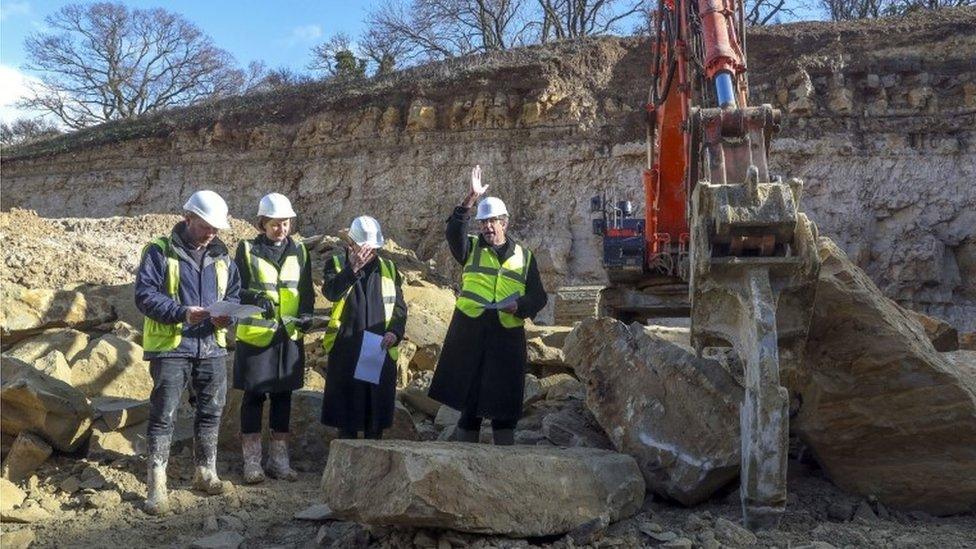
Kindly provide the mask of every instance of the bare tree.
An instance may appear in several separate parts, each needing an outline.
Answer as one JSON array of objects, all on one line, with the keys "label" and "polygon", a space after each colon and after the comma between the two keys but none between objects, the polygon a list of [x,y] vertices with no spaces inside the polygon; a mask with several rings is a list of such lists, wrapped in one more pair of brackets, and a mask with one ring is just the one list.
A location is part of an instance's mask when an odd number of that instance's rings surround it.
[{"label": "bare tree", "polygon": [[539,30],[539,41],[543,43],[554,40],[571,39],[594,35],[601,35],[616,32],[623,21],[648,8],[643,0],[537,0],[541,18],[537,23]]},{"label": "bare tree", "polygon": [[387,48],[397,51],[402,59],[407,62],[432,60],[467,54],[502,50],[524,44],[529,25],[521,22],[524,0],[412,0],[409,4],[388,1],[368,15],[367,25]]},{"label": "bare tree", "polygon": [[795,0],[746,0],[744,8],[746,23],[752,26],[760,26],[778,22],[783,18],[794,19],[797,15],[797,11],[805,6],[805,2],[798,2]]},{"label": "bare tree", "polygon": [[308,67],[311,70],[321,72],[331,78],[345,80],[360,78],[365,76],[367,60],[358,56],[354,51],[354,47],[350,38],[345,33],[338,33],[325,42],[316,46],[312,50],[313,58]]},{"label": "bare tree", "polygon": [[281,67],[269,70],[264,62],[252,61],[248,66],[244,83],[242,90],[244,94],[266,92],[310,82],[312,78],[307,74],[299,73],[287,67]]},{"label": "bare tree", "polygon": [[879,17],[884,13],[885,7],[889,0],[820,0],[823,8],[831,19],[835,21]]},{"label": "bare tree", "polygon": [[244,83],[244,73],[234,67],[234,60],[228,53],[216,47],[200,29],[180,15],[160,9],[131,9],[119,3],[69,4],[46,18],[51,31],[32,34],[24,41],[28,61],[24,68],[40,74],[40,84],[34,87],[33,96],[23,102],[23,106],[51,112],[72,129],[106,121],[128,118],[178,105],[184,105],[238,92]]},{"label": "bare tree", "polygon": [[40,117],[36,118],[19,118],[8,125],[6,122],[0,123],[0,142],[4,147],[19,144],[27,143],[62,133],[61,129],[52,121]]},{"label": "bare tree", "polygon": [[901,14],[924,10],[931,10],[952,7],[957,7],[972,6],[976,5],[976,0],[890,0],[886,13],[891,14]]}]

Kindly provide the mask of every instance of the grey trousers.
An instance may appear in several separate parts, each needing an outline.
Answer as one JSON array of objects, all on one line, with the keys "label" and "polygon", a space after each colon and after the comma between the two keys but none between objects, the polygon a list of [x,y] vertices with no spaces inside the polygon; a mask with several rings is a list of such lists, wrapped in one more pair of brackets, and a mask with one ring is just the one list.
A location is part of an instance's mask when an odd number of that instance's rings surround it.
[{"label": "grey trousers", "polygon": [[150,398],[150,411],[147,430],[147,439],[150,461],[163,465],[168,460],[169,448],[175,426],[175,417],[184,389],[191,389],[190,401],[195,410],[194,437],[198,443],[202,441],[207,447],[205,452],[195,452],[197,462],[213,460],[210,454],[215,451],[221,416],[226,399],[226,356],[207,359],[173,358],[151,359],[150,370],[154,385]]}]

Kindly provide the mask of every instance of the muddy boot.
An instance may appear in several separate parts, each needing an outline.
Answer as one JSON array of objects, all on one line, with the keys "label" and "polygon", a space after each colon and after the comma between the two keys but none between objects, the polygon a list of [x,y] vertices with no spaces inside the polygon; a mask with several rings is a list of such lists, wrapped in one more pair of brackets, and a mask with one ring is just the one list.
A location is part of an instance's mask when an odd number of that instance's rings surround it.
[{"label": "muddy boot", "polygon": [[499,429],[497,430],[493,430],[493,444],[501,446],[510,446],[514,444],[514,429]]},{"label": "muddy boot", "polygon": [[205,492],[210,495],[221,495],[225,490],[223,483],[218,477],[216,469],[217,432],[200,434],[194,438],[194,453],[195,471],[192,485],[194,489]]},{"label": "muddy boot", "polygon": [[251,434],[242,434],[243,472],[243,479],[246,484],[256,484],[265,481],[265,475],[261,465],[262,452],[261,433],[253,433]]},{"label": "muddy boot", "polygon": [[480,441],[480,429],[476,430],[472,430],[464,429],[458,426],[455,432],[456,442],[465,442],[476,443]]},{"label": "muddy boot", "polygon": [[144,511],[151,515],[162,515],[169,511],[166,470],[170,450],[171,436],[149,436],[147,442],[148,447],[147,474],[147,496],[144,506]]},{"label": "muddy boot", "polygon": [[297,480],[298,476],[297,472],[290,467],[287,442],[288,438],[288,433],[272,433],[272,439],[270,445],[268,464],[268,474],[273,478],[291,481]]}]

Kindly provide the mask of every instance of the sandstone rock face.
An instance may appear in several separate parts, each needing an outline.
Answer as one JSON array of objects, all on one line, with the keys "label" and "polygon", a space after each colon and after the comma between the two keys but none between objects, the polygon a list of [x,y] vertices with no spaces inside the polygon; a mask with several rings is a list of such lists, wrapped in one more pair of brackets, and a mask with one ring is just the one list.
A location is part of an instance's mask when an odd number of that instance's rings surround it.
[{"label": "sandstone rock face", "polygon": [[67,452],[75,450],[86,438],[91,426],[92,410],[84,394],[68,384],[45,375],[19,360],[5,357],[2,364],[2,387],[0,391],[3,413],[0,417],[0,429],[5,433],[16,435],[24,431],[31,431],[41,436],[55,449]]},{"label": "sandstone rock face", "polygon": [[107,334],[90,343],[89,347],[72,365],[72,384],[91,397],[101,396],[120,397],[144,400],[149,398],[153,385],[149,369],[149,363],[143,360],[143,351],[140,346],[112,334]]},{"label": "sandstone rock face", "polygon": [[4,284],[0,294],[0,328],[3,336],[7,342],[17,341],[48,328],[62,327],[85,328],[95,326],[114,319],[116,314],[108,303],[99,299],[88,299],[82,294],[78,292],[43,289],[30,289],[10,284]]},{"label": "sandstone rock face", "polygon": [[792,427],[809,444],[835,484],[846,490],[866,496],[873,495],[889,507],[918,509],[935,514],[964,512],[976,505],[976,362],[962,352],[941,354],[934,349],[920,323],[883,295],[862,270],[854,266],[844,253],[828,239],[820,239],[822,265],[805,364],[790,389],[799,396],[801,405]]},{"label": "sandstone rock face", "polygon": [[740,461],[739,408],[743,393],[742,386],[717,361],[696,358],[691,350],[660,338],[638,324],[627,326],[613,318],[583,320],[566,340],[565,354],[586,386],[586,403],[618,451],[635,457],[651,491],[689,505],[701,502],[738,475]]},{"label": "sandstone rock face", "polygon": [[83,332],[69,328],[59,328],[46,330],[15,345],[9,350],[4,353],[28,363],[31,363],[47,355],[54,350],[60,351],[69,363],[82,351],[86,348],[89,342],[89,336]]},{"label": "sandstone rock face", "polygon": [[338,517],[369,524],[431,527],[521,537],[555,535],[570,531],[595,519],[614,521],[631,516],[640,508],[644,497],[644,482],[634,460],[626,455],[595,449],[560,449],[533,447],[499,447],[478,444],[416,443],[389,441],[334,441],[322,480],[326,501]]}]

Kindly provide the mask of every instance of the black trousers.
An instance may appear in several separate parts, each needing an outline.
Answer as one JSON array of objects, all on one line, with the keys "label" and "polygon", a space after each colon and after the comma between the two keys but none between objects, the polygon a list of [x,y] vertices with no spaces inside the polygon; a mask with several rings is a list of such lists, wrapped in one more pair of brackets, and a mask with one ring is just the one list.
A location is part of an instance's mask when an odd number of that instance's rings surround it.
[{"label": "black trousers", "polygon": [[260,433],[262,429],[262,414],[264,401],[270,396],[269,425],[272,431],[276,433],[289,433],[292,391],[287,391],[270,393],[245,391],[243,395],[240,411],[241,421],[241,434],[248,434]]},{"label": "black trousers", "polygon": [[[457,424],[459,428],[469,431],[475,431],[480,430],[483,418],[479,416],[477,416],[473,406],[471,409],[463,410]],[[519,419],[491,419],[492,431],[497,431],[509,429],[515,429]]]}]

